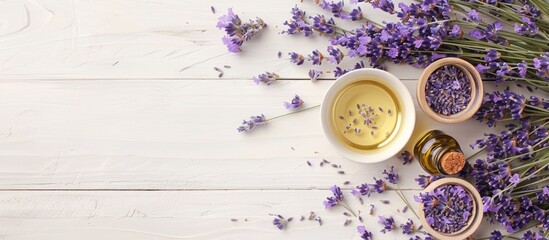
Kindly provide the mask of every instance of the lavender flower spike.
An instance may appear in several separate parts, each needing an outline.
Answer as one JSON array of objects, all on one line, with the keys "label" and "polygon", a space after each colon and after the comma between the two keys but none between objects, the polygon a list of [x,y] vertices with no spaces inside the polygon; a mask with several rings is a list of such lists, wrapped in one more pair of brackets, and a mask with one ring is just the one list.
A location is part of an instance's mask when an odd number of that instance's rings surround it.
[{"label": "lavender flower spike", "polygon": [[371,232],[366,230],[364,226],[357,226],[357,230],[363,240],[372,240],[373,236]]},{"label": "lavender flower spike", "polygon": [[393,217],[385,217],[382,215],[378,216],[379,220],[378,222],[383,225],[383,229],[380,231],[384,233],[394,230],[392,229],[395,229],[395,223]]},{"label": "lavender flower spike", "polygon": [[240,132],[248,132],[259,126],[262,126],[267,124],[267,120],[263,114],[262,115],[256,116],[251,116],[249,121],[243,120],[243,121],[242,125],[236,129]]},{"label": "lavender flower spike", "polygon": [[279,79],[279,75],[275,73],[267,72],[264,73],[253,77],[254,82],[258,85],[261,81],[262,82],[268,85],[272,84],[272,83],[278,79]]},{"label": "lavender flower spike", "polygon": [[303,64],[305,59],[304,56],[295,52],[291,52],[287,54],[290,55],[290,62],[297,64],[295,65],[299,65]]},{"label": "lavender flower spike", "polygon": [[386,175],[385,178],[387,180],[391,183],[393,184],[397,184],[399,178],[398,174],[394,172],[394,166],[391,166],[390,171],[384,170],[382,174]]},{"label": "lavender flower spike", "polygon": [[259,32],[259,31],[267,26],[262,19],[258,18],[255,20],[251,20],[247,23],[243,23],[239,17],[232,10],[230,7],[227,14],[219,17],[216,27],[220,29],[224,30],[227,35],[222,37],[222,41],[228,48],[229,52],[239,52],[241,51],[240,47],[242,46],[244,42],[249,40]]},{"label": "lavender flower spike", "polygon": [[332,197],[328,197],[324,202],[324,204],[325,208],[329,208],[334,207],[340,202],[342,202],[344,198],[340,188],[335,185],[330,188],[330,189],[333,194],[333,196]]},{"label": "lavender flower spike", "polygon": [[397,157],[403,161],[403,165],[404,165],[408,164],[412,162],[413,158],[412,154],[408,151],[407,150],[403,152]]},{"label": "lavender flower spike", "polygon": [[294,110],[299,108],[303,105],[304,101],[297,95],[295,95],[295,97],[290,101],[292,102],[284,102],[284,107],[287,109]]}]

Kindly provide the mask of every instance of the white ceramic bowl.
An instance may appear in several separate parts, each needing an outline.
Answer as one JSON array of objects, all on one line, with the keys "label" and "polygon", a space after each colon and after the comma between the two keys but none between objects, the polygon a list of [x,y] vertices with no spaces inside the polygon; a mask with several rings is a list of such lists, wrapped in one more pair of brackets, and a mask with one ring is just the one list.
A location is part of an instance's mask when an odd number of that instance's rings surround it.
[{"label": "white ceramic bowl", "polygon": [[[382,70],[367,68],[363,68],[349,72],[339,77],[331,86],[325,95],[321,105],[321,109],[320,113],[321,123],[324,133],[333,146],[334,146],[339,154],[351,160],[363,163],[373,163],[383,161],[394,156],[401,151],[411,137],[415,124],[415,112],[413,100],[408,90],[398,78],[388,72]],[[335,98],[340,91],[347,86],[355,82],[364,80],[366,79],[378,81],[392,90],[397,97],[401,107],[402,121],[395,135],[389,143],[382,147],[382,149],[368,150],[355,149],[342,143],[337,139],[335,131],[330,123],[332,116],[331,108]]]}]

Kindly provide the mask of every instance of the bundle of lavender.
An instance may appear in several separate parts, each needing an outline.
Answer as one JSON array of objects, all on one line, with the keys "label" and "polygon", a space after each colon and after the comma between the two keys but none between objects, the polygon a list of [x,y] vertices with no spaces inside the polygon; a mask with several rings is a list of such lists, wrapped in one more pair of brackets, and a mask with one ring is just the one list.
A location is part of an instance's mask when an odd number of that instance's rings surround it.
[{"label": "bundle of lavender", "polygon": [[[350,11],[344,11],[344,1],[330,2],[323,0],[314,0],[320,7],[331,12],[334,17],[359,22],[357,29],[349,30],[339,27],[333,18],[319,14],[308,15],[296,6],[291,10],[292,18],[284,23],[288,28],[282,33],[291,34],[302,34],[307,37],[316,34],[327,36],[330,42],[325,56],[321,51],[316,50],[305,59],[319,66],[324,60],[337,65],[345,57],[369,59],[372,67],[384,68],[384,62],[404,63],[419,67],[424,67],[438,59],[446,57],[459,57],[475,64],[478,71],[483,75],[485,80],[527,82],[530,88],[537,88],[549,92],[549,3],[544,0],[487,0],[483,1],[473,0],[427,0],[410,4],[398,3],[398,10],[392,0],[350,0],[351,5],[365,2],[399,18],[400,22],[390,22],[376,23],[364,17],[360,5]],[[304,56],[299,53],[290,53],[292,61],[298,64],[303,63]],[[351,69],[343,69],[336,67],[335,73],[336,77]],[[355,68],[363,67],[364,63],[358,62]],[[340,48],[348,50],[344,53]]]}]

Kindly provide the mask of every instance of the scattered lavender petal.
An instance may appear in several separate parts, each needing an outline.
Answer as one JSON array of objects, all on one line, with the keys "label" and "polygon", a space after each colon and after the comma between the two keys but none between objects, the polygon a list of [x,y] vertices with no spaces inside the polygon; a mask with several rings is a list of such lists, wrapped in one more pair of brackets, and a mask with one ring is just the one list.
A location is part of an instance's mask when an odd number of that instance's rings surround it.
[{"label": "scattered lavender petal", "polygon": [[346,181],[342,184],[344,185],[348,185],[352,182],[349,181]]},{"label": "scattered lavender petal", "polygon": [[237,222],[239,220],[234,218],[233,218],[229,219],[233,222]]},{"label": "scattered lavender petal", "polygon": [[388,200],[381,200],[379,201],[383,204],[388,204],[391,202]]},{"label": "scattered lavender petal", "polygon": [[307,165],[309,166],[313,166],[312,165],[310,161],[307,161]]},{"label": "scattered lavender petal", "polygon": [[343,171],[339,171],[336,173],[343,175],[346,173]]},{"label": "scattered lavender petal", "polygon": [[211,6],[211,11],[214,15],[216,12],[216,11],[214,7],[215,6]]},{"label": "scattered lavender petal", "polygon": [[352,223],[352,220],[350,219],[346,219],[345,223],[344,221],[344,226],[347,226]]}]

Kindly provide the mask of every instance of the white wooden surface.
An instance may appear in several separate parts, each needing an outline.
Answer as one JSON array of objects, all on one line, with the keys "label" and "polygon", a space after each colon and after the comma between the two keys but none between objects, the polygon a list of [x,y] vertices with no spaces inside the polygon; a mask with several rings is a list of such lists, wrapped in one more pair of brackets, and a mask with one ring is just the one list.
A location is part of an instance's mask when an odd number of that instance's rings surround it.
[{"label": "white wooden surface", "polygon": [[[327,45],[324,39],[278,35],[284,21],[289,18],[289,9],[296,4],[312,12],[324,12],[310,3],[290,0],[270,1],[92,0],[0,1],[0,239],[321,239],[356,239],[357,219],[349,227],[343,227],[342,209],[324,210],[322,204],[331,185],[351,181],[344,189],[351,205],[365,213],[370,202],[376,203],[376,214],[391,214],[400,224],[413,215],[396,212],[404,205],[393,191],[368,199],[363,207],[349,193],[350,187],[379,176],[384,168],[394,164],[401,176],[401,185],[410,199],[419,190],[412,178],[424,173],[416,162],[409,166],[402,166],[396,158],[374,165],[356,164],[337,155],[322,135],[318,118],[318,109],[282,118],[250,134],[238,134],[236,128],[243,118],[263,113],[270,117],[286,113],[281,104],[298,93],[309,107],[318,104],[332,80],[324,80],[314,83],[306,79],[309,66],[296,67],[284,58],[287,51],[307,52]],[[270,25],[258,37],[245,45],[241,54],[229,54],[220,40],[222,34],[215,26],[216,18],[232,6],[242,19],[261,17]],[[481,124],[471,121],[455,125],[441,125],[429,119],[418,109],[417,127],[412,140],[430,129],[442,129],[459,140],[467,154],[472,153],[467,145],[480,137],[485,130]],[[278,231],[271,223],[270,212],[296,218],[312,210],[321,216],[326,224],[320,228],[316,222],[292,222],[287,231]],[[421,71],[407,66],[390,66],[389,71],[399,77],[414,95],[415,81]],[[264,71],[278,72],[284,79],[270,86],[256,86],[249,78]],[[364,215],[367,226],[379,237],[403,239],[401,234],[381,234],[375,216]],[[323,158],[341,165],[346,174],[339,176],[334,168],[317,166]],[[377,20],[385,19],[385,15],[364,5],[365,14]],[[212,68],[230,65],[220,80]],[[379,204],[380,199],[390,199],[391,205]],[[485,236],[489,229],[484,227],[478,236]],[[285,53],[281,60],[276,57],[278,51]],[[215,6],[217,14],[210,13],[210,6]],[[307,159],[316,165],[308,168]]]}]

